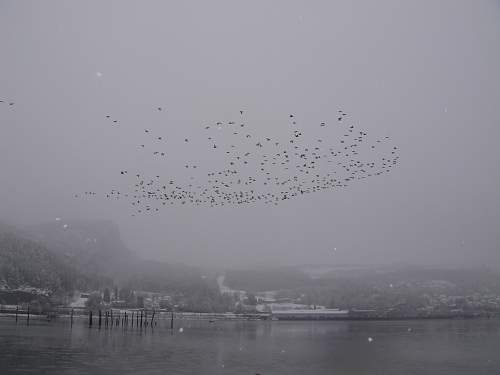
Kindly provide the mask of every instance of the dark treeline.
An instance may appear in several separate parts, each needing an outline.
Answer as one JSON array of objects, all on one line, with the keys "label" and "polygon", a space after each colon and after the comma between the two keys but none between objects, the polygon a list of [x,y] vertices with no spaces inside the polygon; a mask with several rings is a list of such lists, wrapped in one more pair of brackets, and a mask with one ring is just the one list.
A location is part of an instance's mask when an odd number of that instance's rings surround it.
[{"label": "dark treeline", "polygon": [[88,277],[76,269],[71,263],[70,258],[54,254],[41,244],[27,239],[22,238],[12,233],[0,233],[0,281],[4,287],[17,288],[28,286],[58,293],[70,292],[76,289],[96,288],[106,280]]},{"label": "dark treeline", "polygon": [[143,308],[145,303],[145,296],[169,296],[160,301],[160,307],[180,311],[207,312],[224,312],[233,310],[235,300],[230,296],[222,296],[219,291],[214,274],[206,275],[198,268],[144,260],[137,258],[124,246],[114,225],[108,222],[78,222],[65,229],[61,223],[45,224],[22,231],[5,225],[0,225],[0,304],[32,303],[47,307],[67,304],[77,296],[76,292],[91,293],[87,303],[88,307],[96,310],[114,305],[118,307]]},{"label": "dark treeline", "polygon": [[[330,271],[326,266],[320,274],[316,274],[306,267],[274,268],[263,268],[256,270],[236,270],[226,273],[225,284],[235,289],[255,292],[274,291],[276,300],[291,301],[307,305],[320,305],[333,308],[353,309],[370,309],[401,308],[411,311],[427,306],[442,303],[443,296],[449,299],[446,303],[455,304],[459,309],[467,301],[486,306],[500,295],[500,272],[494,268],[460,268],[415,266],[351,267],[338,267],[332,266]],[[495,308],[493,302],[491,308]]]}]

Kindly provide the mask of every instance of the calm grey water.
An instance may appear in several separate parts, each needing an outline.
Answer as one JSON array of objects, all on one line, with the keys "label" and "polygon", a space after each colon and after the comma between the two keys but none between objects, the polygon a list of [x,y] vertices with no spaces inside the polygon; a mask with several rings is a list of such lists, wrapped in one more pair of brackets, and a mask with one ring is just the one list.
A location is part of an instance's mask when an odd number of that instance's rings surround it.
[{"label": "calm grey water", "polygon": [[469,375],[474,374],[500,374],[500,320],[407,321],[387,322],[232,322],[176,321],[177,328],[173,334],[167,329],[167,321],[161,322],[154,330],[148,329],[89,329],[83,320],[77,321],[71,330],[68,322],[45,322],[32,320],[28,328],[23,321],[16,325],[12,317],[0,317],[0,374],[22,373],[43,374],[253,374],[382,374],[433,374]]}]

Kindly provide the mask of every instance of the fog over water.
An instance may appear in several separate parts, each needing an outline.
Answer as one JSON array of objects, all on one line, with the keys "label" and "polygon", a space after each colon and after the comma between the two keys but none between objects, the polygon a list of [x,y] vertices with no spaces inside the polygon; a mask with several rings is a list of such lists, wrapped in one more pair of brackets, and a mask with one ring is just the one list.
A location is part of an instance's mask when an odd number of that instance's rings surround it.
[{"label": "fog over water", "polygon": [[[61,225],[80,220],[111,220],[119,226],[122,237],[130,249],[143,257],[197,265],[248,266],[263,264],[387,264],[392,263],[470,265],[500,265],[500,43],[500,3],[496,1],[401,1],[349,2],[262,1],[240,2],[87,1],[68,4],[64,1],[0,1],[0,120],[0,220],[22,226],[61,218]],[[167,147],[168,162],[161,162],[137,151],[147,127],[169,138],[196,138],[207,124],[239,118],[242,109],[251,132],[278,138],[289,131],[289,114],[293,114],[304,131],[312,131],[322,121],[336,119],[338,109],[345,111],[354,125],[376,138],[388,135],[399,150],[399,163],[390,173],[353,183],[346,188],[305,195],[277,206],[261,204],[218,207],[171,206],[154,215],[132,216],[128,202],[103,198],[75,199],[74,195],[86,191],[106,192],[124,185],[120,170],[175,176],[182,174],[184,164],[204,161],[217,170],[217,160],[207,159],[205,151],[174,142]],[[120,121],[115,127],[105,120],[108,114]]]}]

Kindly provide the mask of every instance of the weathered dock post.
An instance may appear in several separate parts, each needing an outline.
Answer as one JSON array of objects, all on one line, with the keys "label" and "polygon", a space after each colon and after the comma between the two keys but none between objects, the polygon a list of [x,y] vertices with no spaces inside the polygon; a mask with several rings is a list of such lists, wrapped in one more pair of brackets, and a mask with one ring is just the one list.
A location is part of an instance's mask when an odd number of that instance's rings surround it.
[{"label": "weathered dock post", "polygon": [[143,324],[143,311],[141,310],[140,323],[141,328]]},{"label": "weathered dock post", "polygon": [[28,303],[27,312],[27,325],[29,325],[30,313],[30,306]]},{"label": "weathered dock post", "polygon": [[151,320],[151,322],[150,325],[151,323],[151,328],[153,328],[153,324],[155,313],[154,309],[153,312]]},{"label": "weathered dock post", "polygon": [[98,313],[99,314],[98,323],[99,329],[101,329],[102,321],[102,313],[100,309]]},{"label": "weathered dock post", "polygon": [[170,329],[173,330],[174,326],[174,313],[172,310],[171,315],[171,322]]},{"label": "weathered dock post", "polygon": [[147,326],[147,310],[145,310],[144,313],[145,313],[144,318],[144,326],[148,327]]},{"label": "weathered dock post", "polygon": [[132,311],[131,323],[131,327],[133,327],[134,321],[134,311]]},{"label": "weathered dock post", "polygon": [[110,316],[111,327],[112,325],[113,327],[114,322],[113,317],[113,309],[111,309]]},{"label": "weathered dock post", "polygon": [[73,325],[73,318],[74,310],[72,307],[71,311],[70,320],[71,328]]},{"label": "weathered dock post", "polygon": [[15,315],[16,325],[18,321],[18,313],[19,307],[20,306],[16,305],[16,313]]},{"label": "weathered dock post", "polygon": [[140,326],[139,325],[139,313],[140,312],[136,311],[136,327]]},{"label": "weathered dock post", "polygon": [[89,328],[93,327],[92,326],[93,320],[92,310],[89,310]]}]

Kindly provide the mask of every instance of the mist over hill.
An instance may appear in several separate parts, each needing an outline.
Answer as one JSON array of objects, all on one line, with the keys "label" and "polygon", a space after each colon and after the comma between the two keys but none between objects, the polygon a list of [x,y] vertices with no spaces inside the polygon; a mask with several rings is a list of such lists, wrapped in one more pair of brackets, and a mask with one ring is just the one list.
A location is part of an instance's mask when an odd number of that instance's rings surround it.
[{"label": "mist over hill", "polygon": [[66,256],[72,259],[75,265],[79,267],[98,272],[107,272],[121,266],[121,263],[126,263],[136,260],[136,256],[129,250],[123,242],[117,225],[110,221],[57,221],[51,222],[47,222],[27,227],[23,230],[25,236],[39,242],[43,243],[53,252],[60,255]]},{"label": "mist over hill", "polygon": [[95,288],[102,280],[90,277],[79,271],[75,265],[69,257],[61,254],[57,254],[51,251],[43,244],[23,237],[14,228],[4,225],[0,225],[0,290],[31,290],[38,294],[68,293],[76,289]]},{"label": "mist over hill", "polygon": [[4,292],[10,290],[30,290],[34,293],[52,295],[67,295],[76,290],[85,291],[116,287],[154,292],[184,293],[191,294],[204,290],[217,290],[215,276],[195,267],[141,259],[132,253],[123,243],[117,226],[109,221],[68,221],[62,222],[58,221],[21,228],[6,224],[0,225],[0,284]]},{"label": "mist over hill", "polygon": [[119,290],[118,295],[130,304],[136,304],[136,293],[153,293],[170,296],[169,300],[187,311],[230,311],[237,306],[238,299],[233,295],[224,295],[218,282],[218,277],[224,275],[224,289],[245,291],[251,298],[254,304],[268,292],[278,301],[291,301],[308,306],[318,305],[330,307],[392,309],[396,308],[402,314],[429,307],[440,308],[442,298],[446,298],[446,307],[453,306],[455,299],[466,298],[470,307],[479,302],[487,310],[490,299],[500,295],[500,272],[494,267],[461,267],[390,265],[356,265],[314,264],[291,266],[223,269],[186,266],[182,264],[143,259],[134,254],[123,242],[117,226],[109,221],[57,221],[20,228],[4,224],[0,225],[0,303],[28,301],[41,298],[45,301],[49,297],[58,303],[69,298],[76,291],[94,292],[101,294],[106,290]]},{"label": "mist over hill", "polygon": [[449,311],[456,309],[463,311],[476,309],[497,310],[500,293],[500,271],[495,267],[454,267],[432,266],[386,265],[381,266],[335,265],[309,265],[292,267],[275,267],[227,271],[225,282],[230,288],[246,291],[266,299],[270,295],[281,301],[292,301],[306,306],[319,305],[336,308],[392,311],[401,316],[413,314],[417,311]]}]

